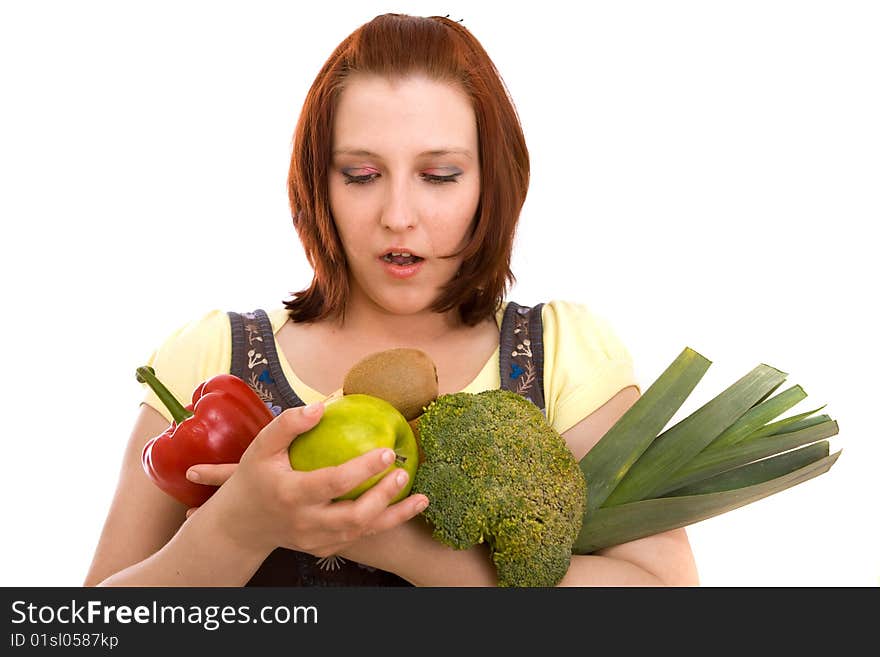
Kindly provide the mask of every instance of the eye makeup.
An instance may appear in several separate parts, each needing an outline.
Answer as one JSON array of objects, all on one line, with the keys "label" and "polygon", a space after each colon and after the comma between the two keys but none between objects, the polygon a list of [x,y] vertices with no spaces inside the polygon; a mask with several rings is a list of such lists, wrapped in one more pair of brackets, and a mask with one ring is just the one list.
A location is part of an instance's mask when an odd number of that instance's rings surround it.
[{"label": "eye makeup", "polygon": [[[347,184],[366,184],[371,182],[376,179],[380,174],[373,169],[369,168],[358,169],[354,168],[351,169],[343,169],[341,172],[345,179],[343,183]],[[456,170],[452,173],[447,175],[440,175],[428,173],[420,173],[421,178],[429,183],[434,184],[457,183],[457,178],[463,174],[460,170]],[[367,173],[356,175],[351,171],[366,171]]]}]

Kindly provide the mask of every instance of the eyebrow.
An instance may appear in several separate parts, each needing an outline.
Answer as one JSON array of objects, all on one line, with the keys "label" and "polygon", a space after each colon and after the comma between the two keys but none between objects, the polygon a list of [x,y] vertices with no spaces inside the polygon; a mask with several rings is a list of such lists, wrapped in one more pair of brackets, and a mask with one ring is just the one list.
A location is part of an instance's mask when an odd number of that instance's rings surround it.
[{"label": "eyebrow", "polygon": [[[473,157],[470,151],[465,149],[451,148],[442,148],[421,152],[418,157],[429,156],[442,156],[454,154],[460,154],[472,159]],[[381,159],[380,155],[364,149],[345,148],[341,148],[333,151],[333,155],[344,154],[367,157],[373,157]]]}]

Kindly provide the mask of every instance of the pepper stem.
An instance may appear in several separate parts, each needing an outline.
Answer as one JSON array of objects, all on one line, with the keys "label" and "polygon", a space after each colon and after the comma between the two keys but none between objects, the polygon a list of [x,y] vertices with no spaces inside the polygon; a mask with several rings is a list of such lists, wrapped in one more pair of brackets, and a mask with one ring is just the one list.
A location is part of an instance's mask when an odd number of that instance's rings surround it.
[{"label": "pepper stem", "polygon": [[137,367],[136,373],[138,382],[146,383],[153,391],[171,414],[174,421],[179,424],[194,415],[194,413],[185,408],[156,376],[153,368],[148,366]]}]

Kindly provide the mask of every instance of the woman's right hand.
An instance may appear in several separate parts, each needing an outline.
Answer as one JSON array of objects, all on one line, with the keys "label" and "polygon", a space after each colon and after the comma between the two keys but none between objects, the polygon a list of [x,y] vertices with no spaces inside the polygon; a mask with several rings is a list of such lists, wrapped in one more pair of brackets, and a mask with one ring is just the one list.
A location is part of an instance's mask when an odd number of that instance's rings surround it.
[{"label": "woman's right hand", "polygon": [[234,469],[227,466],[194,466],[190,472],[198,472],[200,483],[223,486],[200,508],[222,514],[221,525],[234,541],[267,554],[279,546],[323,557],[333,555],[357,539],[392,528],[416,516],[428,503],[423,495],[412,495],[393,505],[388,505],[406,483],[407,473],[397,467],[355,500],[334,500],[369,478],[387,469],[395,457],[393,450],[385,448],[372,450],[343,464],[307,472],[293,470],[289,464],[288,447],[297,436],[315,426],[321,418],[324,406],[320,404],[284,410],[256,436]]}]

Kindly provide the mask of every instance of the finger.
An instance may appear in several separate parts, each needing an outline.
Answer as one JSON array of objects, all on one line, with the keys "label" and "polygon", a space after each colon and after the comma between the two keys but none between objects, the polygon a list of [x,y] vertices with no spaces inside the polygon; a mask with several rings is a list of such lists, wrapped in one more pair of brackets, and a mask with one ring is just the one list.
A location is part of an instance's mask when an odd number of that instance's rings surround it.
[{"label": "finger", "polygon": [[298,435],[307,431],[318,424],[325,408],[322,402],[302,407],[286,409],[261,430],[248,448],[247,452],[268,456],[287,450],[290,444]]},{"label": "finger", "polygon": [[187,509],[186,514],[186,518],[188,519],[201,507],[194,507]]},{"label": "finger", "polygon": [[186,473],[186,478],[191,482],[208,485],[219,486],[226,482],[232,475],[238,466],[238,463],[226,463],[222,464],[202,464],[191,466]]},{"label": "finger", "polygon": [[377,516],[370,529],[370,533],[378,533],[390,529],[411,519],[418,515],[428,507],[429,500],[425,495],[417,494],[408,497],[393,505],[389,506]]},{"label": "finger", "polygon": [[302,491],[305,496],[314,501],[328,501],[342,496],[372,477],[379,474],[385,470],[394,462],[395,454],[390,448],[376,448],[337,466],[326,467],[303,473],[308,482]]},{"label": "finger", "polygon": [[395,468],[373,486],[363,493],[354,501],[353,510],[362,518],[374,518],[384,511],[407,484],[409,480],[408,472],[400,468]]},{"label": "finger", "polygon": [[407,471],[397,468],[353,501],[345,501],[331,505],[328,509],[326,519],[329,526],[348,532],[351,527],[359,528],[366,534],[373,534],[391,528],[416,516],[427,507],[428,498],[421,494],[411,495],[390,506],[391,502],[408,483]]}]

